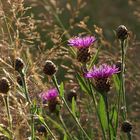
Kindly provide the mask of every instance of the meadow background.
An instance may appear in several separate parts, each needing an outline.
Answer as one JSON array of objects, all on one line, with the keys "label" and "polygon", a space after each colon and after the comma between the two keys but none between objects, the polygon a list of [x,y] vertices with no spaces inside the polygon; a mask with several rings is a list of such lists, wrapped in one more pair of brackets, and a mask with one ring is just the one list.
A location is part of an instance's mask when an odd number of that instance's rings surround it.
[{"label": "meadow background", "polygon": [[[0,68],[0,77],[4,76],[8,77],[12,86],[12,89],[10,97],[10,108],[13,120],[13,124],[17,140],[25,140],[29,134],[27,125],[28,117],[28,110],[26,107],[25,102],[19,93],[20,92],[17,85],[16,78],[18,74],[12,69],[12,62],[14,58],[21,57],[28,66],[27,79],[31,99],[36,100],[38,105],[42,103],[38,97],[39,93],[49,88],[52,84],[49,78],[44,76],[42,70],[45,60],[50,59],[58,66],[58,71],[56,75],[59,82],[63,81],[65,84],[66,93],[73,89],[77,89],[79,110],[80,109],[82,113],[81,120],[85,129],[90,125],[96,125],[96,122],[91,123],[95,116],[90,116],[95,110],[88,110],[90,104],[88,104],[89,99],[80,89],[75,78],[74,69],[72,65],[73,64],[78,72],[80,64],[73,58],[72,58],[68,50],[67,40],[71,37],[79,35],[84,35],[88,34],[97,36],[98,41],[92,49],[93,54],[100,44],[102,47],[97,61],[105,63],[114,63],[120,60],[120,50],[118,41],[116,38],[115,31],[118,26],[122,24],[128,28],[129,32],[129,37],[128,41],[129,47],[127,52],[126,65],[126,86],[127,102],[129,118],[133,125],[133,140],[139,140],[140,134],[140,86],[139,82],[140,78],[140,66],[139,62],[140,56],[139,57],[140,49],[140,1],[138,0],[93,0],[0,0]],[[7,117],[1,94],[0,99],[0,124],[7,126]],[[67,120],[67,116],[65,119],[66,123],[75,130],[76,128],[71,125],[71,118]],[[111,98],[115,96],[112,89],[110,96]],[[97,140],[100,138],[100,132],[97,132]],[[87,117],[90,120],[84,123]],[[2,133],[0,140],[4,139]],[[55,116],[50,116],[55,119]],[[68,115],[66,111],[65,116]]]}]

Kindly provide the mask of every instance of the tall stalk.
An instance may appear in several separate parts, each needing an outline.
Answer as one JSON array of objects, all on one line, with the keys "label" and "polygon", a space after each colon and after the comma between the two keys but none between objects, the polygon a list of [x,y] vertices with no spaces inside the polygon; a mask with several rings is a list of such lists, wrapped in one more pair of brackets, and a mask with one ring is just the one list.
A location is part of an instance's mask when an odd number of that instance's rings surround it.
[{"label": "tall stalk", "polygon": [[125,87],[125,41],[123,40],[121,40],[121,81],[120,79],[121,85],[120,83],[121,87],[122,94],[123,98],[122,96],[123,100],[122,99],[124,109],[123,111],[124,119],[125,121],[127,117],[126,100]]},{"label": "tall stalk", "polygon": [[20,75],[22,80],[24,91],[24,92],[26,99],[27,103],[28,101],[30,113],[31,119],[30,125],[31,127],[31,136],[32,140],[33,140],[37,139],[35,137],[34,122],[34,118],[33,111],[32,109],[33,109],[31,100],[30,99],[28,89],[26,82],[26,78],[25,75],[26,77],[25,72],[24,74],[21,70]]},{"label": "tall stalk", "polygon": [[108,99],[107,95],[106,95],[104,96],[103,96],[105,104],[106,110],[107,119],[108,127],[108,132],[109,140],[111,140],[111,134],[110,127],[110,123],[109,112]]},{"label": "tall stalk", "polygon": [[98,117],[101,128],[103,136],[103,139],[106,140],[106,135],[102,124],[101,119],[99,115],[97,107],[97,103],[95,95],[95,92],[94,94],[91,86],[90,80],[88,80],[89,88],[90,86],[90,91],[92,94],[92,98],[94,106],[96,111],[97,117]]},{"label": "tall stalk", "polygon": [[[64,97],[62,97],[62,101],[63,101],[67,109],[73,118],[77,125],[86,137],[88,140],[92,140],[91,139],[87,134],[83,128],[78,120],[75,116],[70,108],[67,103]],[[57,82],[57,80],[55,74],[52,78],[52,80],[58,91],[60,94],[59,86]]]},{"label": "tall stalk", "polygon": [[11,139],[13,139],[13,135],[12,126],[12,117],[10,112],[9,99],[9,95],[7,95],[3,97],[4,103],[6,108],[8,121],[9,126],[10,130],[10,135]]},{"label": "tall stalk", "polygon": [[71,140],[73,140],[73,139],[69,131],[66,126],[60,113],[59,114],[59,119],[62,125],[65,130],[67,135],[68,135]]}]

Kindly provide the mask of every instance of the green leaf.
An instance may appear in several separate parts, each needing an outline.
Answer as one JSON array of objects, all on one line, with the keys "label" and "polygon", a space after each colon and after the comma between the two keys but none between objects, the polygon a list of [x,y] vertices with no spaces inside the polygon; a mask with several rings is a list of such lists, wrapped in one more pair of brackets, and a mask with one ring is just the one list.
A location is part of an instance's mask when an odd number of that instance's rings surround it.
[{"label": "green leaf", "polygon": [[104,130],[104,133],[108,128],[108,126],[106,114],[106,109],[104,100],[102,96],[100,96],[99,102],[97,107],[100,119]]},{"label": "green leaf", "polygon": [[113,75],[113,80],[117,91],[119,94],[120,86],[120,80],[117,74],[115,75]]},{"label": "green leaf", "polygon": [[63,140],[67,140],[67,134],[65,132]]},{"label": "green leaf", "polygon": [[102,47],[100,46],[96,52],[94,56],[93,54],[93,58],[92,56],[91,61],[88,68],[91,69],[93,65],[93,63],[94,65],[97,60],[100,48]]},{"label": "green leaf", "polygon": [[77,73],[76,77],[80,86],[83,91],[89,94],[90,94],[90,90],[84,78],[83,78]]},{"label": "green leaf", "polygon": [[118,124],[117,119],[117,110],[115,106],[112,108],[111,115],[111,122],[114,127],[115,132],[117,128],[117,122]]},{"label": "green leaf", "polygon": [[115,140],[116,139],[115,136],[115,132],[113,126],[109,125],[111,134],[111,140]]}]

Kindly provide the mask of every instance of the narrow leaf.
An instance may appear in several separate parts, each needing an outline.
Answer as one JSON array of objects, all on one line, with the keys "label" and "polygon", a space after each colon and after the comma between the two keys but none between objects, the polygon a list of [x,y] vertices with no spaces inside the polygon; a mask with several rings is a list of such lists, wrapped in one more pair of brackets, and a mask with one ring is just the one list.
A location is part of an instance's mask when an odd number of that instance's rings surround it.
[{"label": "narrow leaf", "polygon": [[100,99],[97,107],[100,119],[103,127],[104,131],[107,130],[108,126],[107,120],[106,113],[105,103],[103,98],[104,97],[100,96]]},{"label": "narrow leaf", "polygon": [[100,48],[102,47],[100,46],[96,52],[94,56],[93,54],[93,58],[92,56],[91,61],[88,68],[91,69],[93,65],[93,63],[94,65],[97,60]]},{"label": "narrow leaf", "polygon": [[89,94],[90,94],[90,90],[84,78],[83,78],[77,73],[76,77],[80,86],[83,91]]},{"label": "narrow leaf", "polygon": [[118,76],[119,75],[113,75],[113,80],[117,91],[119,94],[120,84],[120,80]]}]

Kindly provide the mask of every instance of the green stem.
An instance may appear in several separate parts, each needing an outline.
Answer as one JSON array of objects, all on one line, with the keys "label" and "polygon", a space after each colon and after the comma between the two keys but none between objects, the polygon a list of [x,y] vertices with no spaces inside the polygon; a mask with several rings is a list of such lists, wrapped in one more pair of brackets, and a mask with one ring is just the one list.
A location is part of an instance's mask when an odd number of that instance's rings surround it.
[{"label": "green stem", "polygon": [[125,121],[127,116],[126,102],[125,88],[125,74],[124,76],[125,70],[125,51],[124,40],[122,40],[121,43],[121,52],[122,50],[121,58],[121,62],[122,60],[121,65],[121,88],[123,97],[123,101],[124,111],[123,109],[124,112],[123,114],[124,116]]},{"label": "green stem", "polygon": [[12,132],[12,119],[10,111],[9,102],[9,95],[5,96],[4,97],[4,102],[7,112],[8,121],[10,130],[10,134],[12,140],[13,139]]},{"label": "green stem", "polygon": [[121,84],[120,86],[118,96],[117,103],[118,101],[117,106],[117,114],[116,123],[115,134],[115,138],[117,135],[117,133],[118,129],[117,131],[119,123],[118,120],[119,122],[119,120],[120,106],[121,102],[120,98],[121,100]]},{"label": "green stem", "polygon": [[43,124],[47,130],[54,140],[58,140],[57,139],[52,132],[46,123],[44,122]]},{"label": "green stem", "polygon": [[98,117],[101,128],[103,136],[103,139],[106,140],[106,135],[103,127],[99,113],[97,107],[97,103],[95,95],[95,92],[94,94],[91,86],[90,81],[88,78],[89,88],[90,86],[90,91],[92,94],[93,104],[94,104],[97,116]]},{"label": "green stem", "polygon": [[105,96],[103,95],[104,100],[106,108],[107,121],[108,125],[108,132],[109,140],[111,140],[111,136],[110,125],[109,112],[108,99],[107,95],[105,93]]},{"label": "green stem", "polygon": [[[91,140],[91,138],[90,138],[82,127],[78,120],[75,116],[70,108],[67,103],[64,97],[62,97],[62,99],[64,103],[67,108],[67,109],[75,121],[77,125],[78,125],[80,129],[84,134],[87,138],[89,140]],[[60,94],[59,86],[57,82],[57,80],[55,74],[52,78],[52,80],[58,91]]]},{"label": "green stem", "polygon": [[29,99],[29,94],[28,89],[26,83],[26,77],[25,79],[26,75],[22,72],[20,74],[22,81],[25,95],[26,99],[29,104],[32,104],[30,98]]},{"label": "green stem", "polygon": [[34,122],[34,113],[32,112],[33,106],[29,96],[28,88],[26,82],[26,76],[22,71],[20,74],[22,80],[24,91],[24,92],[26,99],[29,104],[30,113],[31,117],[31,125],[30,123],[31,131],[31,136],[32,140],[35,140],[35,135]]},{"label": "green stem", "polygon": [[60,113],[59,114],[59,119],[61,123],[67,134],[71,140],[73,139],[69,131],[66,126]]},{"label": "green stem", "polygon": [[30,106],[30,110],[31,118],[31,136],[32,140],[33,140],[37,139],[35,138],[35,134],[34,121],[34,114],[32,108],[33,108],[31,104]]},{"label": "green stem", "polygon": [[129,133],[131,132],[127,133],[128,140],[131,140],[131,133]]}]

